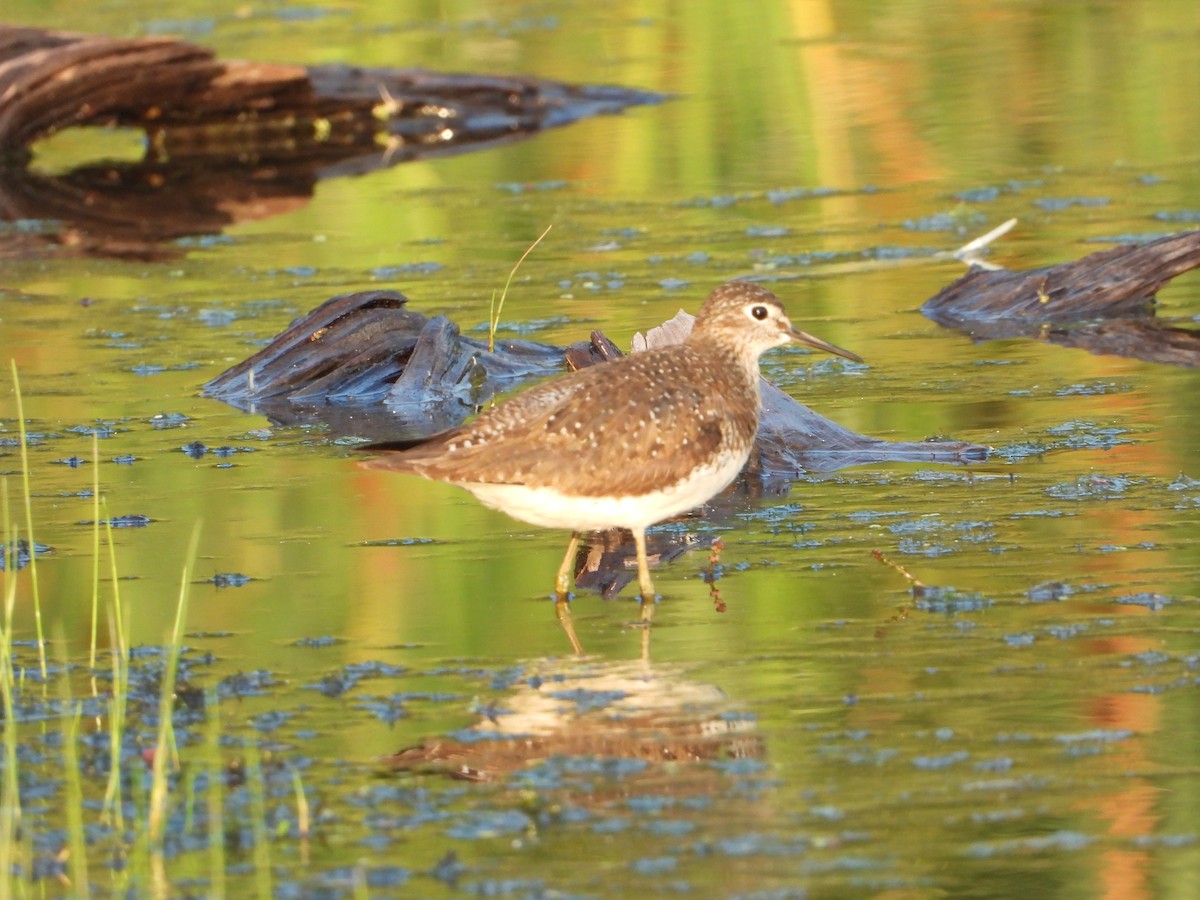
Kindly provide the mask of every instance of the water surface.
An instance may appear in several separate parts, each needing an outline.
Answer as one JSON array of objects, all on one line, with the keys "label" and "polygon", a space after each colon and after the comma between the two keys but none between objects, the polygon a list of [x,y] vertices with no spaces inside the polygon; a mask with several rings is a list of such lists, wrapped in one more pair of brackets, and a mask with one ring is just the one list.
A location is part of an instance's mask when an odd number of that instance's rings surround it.
[{"label": "water surface", "polygon": [[[963,269],[941,255],[1014,215],[1021,222],[991,256],[1010,268],[1066,261],[1119,240],[1191,227],[1200,209],[1196,154],[1199,15],[1192,2],[728,4],[455,3],[409,6],[186,4],[77,8],[18,0],[6,8],[16,22],[127,34],[176,34],[241,58],[422,66],[624,84],[678,95],[665,105],[579,123],[523,143],[320,184],[311,202],[192,243],[162,263],[52,255],[6,260],[0,275],[0,359],[17,361],[30,431],[35,538],[53,548],[38,568],[44,619],[56,655],[85,660],[91,624],[93,481],[92,435],[99,433],[99,480],[109,514],[150,520],[115,533],[133,644],[161,645],[172,620],[189,535],[202,523],[196,578],[241,573],[242,586],[194,585],[188,622],[191,683],[224,689],[220,712],[232,759],[242,738],[259,739],[280,769],[268,779],[274,881],[279,896],[346,896],[366,877],[373,895],[627,896],[658,891],[704,896],[894,895],[1191,896],[1197,891],[1197,720],[1200,473],[1194,423],[1197,373],[1020,340],[974,343],[915,312]],[[516,257],[549,224],[553,232],[522,266],[503,312],[506,325],[532,338],[564,344],[600,327],[621,345],[733,276],[766,280],[806,329],[864,356],[865,371],[780,351],[763,368],[798,399],[859,432],[904,440],[942,434],[994,446],[993,460],[969,469],[891,464],[802,476],[787,496],[743,500],[731,513],[662,526],[695,534],[698,549],[654,572],[662,598],[645,661],[629,590],[612,602],[581,592],[573,606],[587,661],[571,661],[547,600],[566,537],[516,523],[449,486],[355,469],[349,449],[314,429],[287,429],[199,396],[199,386],[328,296],[368,286],[400,288],[419,310],[479,328]],[[1200,280],[1185,275],[1162,293],[1159,315],[1186,325],[1200,319]],[[321,813],[311,848],[296,839],[289,765],[299,767]],[[0,465],[18,510],[15,403],[5,374]],[[429,744],[456,740],[485,781],[453,781]],[[170,878],[212,882],[204,851],[184,845],[169,862]],[[251,848],[230,850],[230,889],[250,890]],[[27,573],[18,584],[17,637],[34,634]],[[95,834],[92,882],[104,889],[111,835]],[[919,597],[873,550],[940,590]],[[507,719],[538,740],[526,758],[505,741]],[[417,746],[418,771],[393,771],[378,759]],[[63,824],[52,802],[27,813],[46,832]],[[706,545],[723,539],[714,604]],[[202,744],[200,723],[185,732],[183,752]],[[29,740],[59,725],[17,723]],[[184,454],[192,442],[238,452]],[[245,673],[264,673],[262,690],[245,689]]]}]

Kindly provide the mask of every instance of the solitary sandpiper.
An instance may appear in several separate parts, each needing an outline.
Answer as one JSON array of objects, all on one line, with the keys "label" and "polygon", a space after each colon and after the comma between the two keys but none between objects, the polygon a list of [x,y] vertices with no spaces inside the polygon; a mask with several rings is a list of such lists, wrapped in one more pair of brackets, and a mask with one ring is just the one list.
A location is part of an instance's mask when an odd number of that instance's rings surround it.
[{"label": "solitary sandpiper", "polygon": [[527,523],[571,530],[573,534],[555,584],[560,603],[567,598],[573,558],[581,532],[625,528],[633,533],[644,618],[648,618],[655,596],[646,557],[645,531],[648,526],[703,504],[733,481],[748,459],[757,431],[760,404],[758,359],[765,351],[793,340],[859,362],[857,355],[793,328],[777,296],[755,284],[735,281],[720,286],[706,299],[684,344],[648,350],[555,378],[485,412],[471,422],[418,443],[373,444],[363,449],[382,454],[361,464],[367,468],[409,472],[464,487],[484,503]]}]

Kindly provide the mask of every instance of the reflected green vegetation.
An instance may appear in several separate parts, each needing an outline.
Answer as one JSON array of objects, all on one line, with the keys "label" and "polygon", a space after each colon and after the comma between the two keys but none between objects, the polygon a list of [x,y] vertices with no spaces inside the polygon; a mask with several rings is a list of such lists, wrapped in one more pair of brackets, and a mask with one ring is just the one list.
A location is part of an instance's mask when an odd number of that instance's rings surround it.
[{"label": "reflected green vegetation", "polygon": [[[3,896],[66,895],[86,877],[93,895],[183,893],[236,896],[632,896],[675,891],[695,896],[1195,896],[1199,869],[1200,457],[1195,438],[1198,374],[1029,341],[969,342],[915,312],[962,267],[939,255],[1014,215],[1021,224],[992,250],[995,262],[1024,268],[1081,256],[1114,238],[1191,228],[1200,216],[1198,5],[1188,2],[613,3],[75,4],[7,0],[7,21],[127,35],[174,34],[245,59],[403,65],[625,84],[678,95],[668,104],[578,123],[522,143],[320,183],[309,203],[259,210],[222,236],[183,242],[167,262],[15,254],[0,267],[0,463],[13,531],[24,537],[25,472],[35,540],[48,672],[41,675],[30,568],[4,567],[4,796],[22,798],[0,818],[0,864],[20,864]],[[861,433],[912,440],[939,433],[995,446],[996,456],[971,470],[890,464],[800,477],[786,497],[744,498],[729,511],[662,526],[695,534],[697,549],[654,573],[662,595],[645,665],[633,603],[579,593],[573,616],[589,659],[571,662],[549,598],[565,535],[526,528],[446,485],[355,469],[350,450],[315,429],[284,428],[199,396],[199,386],[330,295],[369,286],[394,287],[486,338],[489,304],[523,250],[554,225],[512,280],[497,333],[566,344],[599,327],[621,345],[735,275],[767,279],[800,324],[870,362],[851,374],[798,354],[772,353],[763,370],[800,400]],[[201,521],[181,653],[161,859],[138,836],[152,801],[162,683],[189,540]],[[1162,292],[1158,314],[1188,326],[1200,319],[1200,282],[1192,273]],[[8,359],[19,368],[29,446],[25,466]],[[704,577],[712,538],[723,538],[716,605]],[[518,720],[539,751],[523,759],[509,740]],[[934,589],[918,597],[876,550]],[[99,653],[87,663],[97,595]],[[106,624],[117,587],[122,630]]]}]

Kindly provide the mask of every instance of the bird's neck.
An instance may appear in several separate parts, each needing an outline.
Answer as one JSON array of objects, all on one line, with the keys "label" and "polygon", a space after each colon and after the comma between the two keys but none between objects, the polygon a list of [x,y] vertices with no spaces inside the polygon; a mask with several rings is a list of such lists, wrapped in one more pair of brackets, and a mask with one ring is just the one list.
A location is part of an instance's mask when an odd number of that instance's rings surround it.
[{"label": "bird's neck", "polygon": [[710,339],[705,336],[700,336],[695,340],[689,339],[687,343],[693,347],[703,358],[706,365],[721,373],[722,377],[735,385],[735,390],[740,389],[752,404],[756,413],[761,405],[758,387],[759,375],[759,353],[742,343]]}]

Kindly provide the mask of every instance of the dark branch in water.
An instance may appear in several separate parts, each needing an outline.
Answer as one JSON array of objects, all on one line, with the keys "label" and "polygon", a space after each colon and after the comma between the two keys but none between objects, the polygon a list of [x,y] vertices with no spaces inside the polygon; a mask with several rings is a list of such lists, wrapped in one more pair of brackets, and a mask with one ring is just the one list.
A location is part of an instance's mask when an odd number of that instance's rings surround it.
[{"label": "dark branch in water", "polygon": [[[497,341],[494,353],[487,350],[486,341],[464,336],[444,315],[429,319],[407,308],[405,296],[393,291],[370,291],[334,297],[294,323],[259,352],[205,384],[205,392],[232,405],[266,414],[284,424],[325,423],[335,432],[391,441],[415,441],[456,425],[498,393],[513,388],[521,381],[612,359],[621,353],[603,334],[594,331],[589,340],[563,348],[526,341]],[[893,460],[956,463],[986,460],[987,448],[960,442],[889,442],[856,434],[802,405],[764,380],[758,446],[746,473],[770,490],[804,471],[826,471],[862,463]],[[634,346],[651,346],[681,341],[690,329],[690,317],[681,314]]]},{"label": "dark branch in water", "polygon": [[[254,408],[285,424],[324,422],[336,433],[410,442],[457,424],[496,393],[523,379],[605,362],[621,353],[601,332],[566,348],[512,341],[489,353],[483,341],[465,337],[444,317],[429,319],[405,308],[406,299],[396,292],[374,291],[335,297],[293,324],[256,355],[207,383],[206,393],[242,408]],[[986,271],[977,267],[926,303],[922,310],[932,319],[981,338],[1029,336],[1086,349],[1196,366],[1200,341],[1196,332],[1168,327],[1153,319],[1154,294],[1171,278],[1200,264],[1200,232],[1187,232],[1135,247],[1117,247],[1069,263],[1026,272]],[[804,471],[828,471],[868,462],[896,461],[963,464],[987,460],[987,447],[957,441],[889,442],[857,434],[805,407],[765,381],[756,451],[735,484],[709,504],[717,517],[741,494],[782,494]],[[628,545],[596,535],[576,556],[575,581],[612,597],[629,580]],[[635,350],[684,340],[691,327],[691,317],[683,313],[635,340]],[[660,533],[654,553],[666,559],[687,549],[687,539]]]},{"label": "dark branch in water", "polygon": [[[0,257],[30,255],[57,243],[60,251],[143,258],[164,258],[178,251],[163,245],[184,236],[218,233],[233,223],[293,210],[323,178],[361,174],[409,160],[454,154],[528,138],[547,128],[666,99],[663,95],[612,86],[574,85],[539,78],[443,73],[397,68],[365,68],[343,65],[301,66],[218,59],[210,49],[167,38],[123,39],[0,25],[0,219],[59,223],[41,232],[2,236]],[[33,142],[71,127],[112,125],[142,129],[147,137],[143,160],[98,163],[51,175],[28,170]]]},{"label": "dark branch in water", "polygon": [[[490,352],[484,340],[467,337],[444,316],[428,318],[407,308],[407,298],[394,291],[370,291],[334,297],[292,324],[256,354],[206,383],[204,393],[241,408],[261,413],[284,425],[324,424],[336,435],[351,435],[396,444],[411,444],[458,424],[497,393],[513,388],[521,381],[587,365],[604,364],[622,354],[600,331],[566,348],[524,341],[499,341]],[[955,441],[891,442],[859,435],[822,416],[762,380],[763,407],[755,453],[735,483],[708,505],[711,517],[729,515],[741,505],[743,496],[781,495],[806,471],[827,471],[867,462],[902,461],[960,464],[987,460],[987,447]],[[577,586],[613,596],[632,578],[627,559],[634,551],[631,541],[609,535],[592,535],[576,556],[573,574]],[[681,341],[691,329],[691,317],[683,313],[635,341],[635,349]],[[689,549],[693,539],[675,532],[650,535],[651,556],[661,562]]]},{"label": "dark branch in water", "polygon": [[939,324],[961,330],[979,340],[1026,337],[1096,352],[1183,366],[1200,366],[1200,332],[1176,327],[1155,318],[1156,295],[1171,279],[1200,265],[1200,230],[1169,235],[1137,246],[1119,246],[1094,253],[1077,260],[1027,271],[988,271],[977,267],[924,303],[922,313]]},{"label": "dark branch in water", "polygon": [[544,79],[437,73],[418,69],[368,68],[345,65],[304,66],[217,59],[210,49],[167,38],[123,39],[19,27],[0,27],[0,145],[8,155],[24,153],[35,140],[66,128],[83,125],[117,125],[145,129],[157,157],[228,157],[250,151],[258,157],[322,156],[331,164],[356,155],[370,155],[377,164],[390,164],[423,147],[451,148],[566,124],[591,115],[618,112],[631,105],[662,102],[662,95],[612,86],[577,86]]},{"label": "dark branch in water", "polygon": [[521,380],[560,371],[563,361],[563,349],[528,341],[497,341],[494,353],[487,350],[487,340],[463,336],[457,326],[441,315],[430,318],[407,308],[407,298],[395,291],[376,290],[336,296],[297,320],[260,351],[205,384],[205,393],[242,409],[253,409],[287,425],[324,423],[335,433],[391,440],[421,439],[456,425],[498,393],[516,386]]}]

